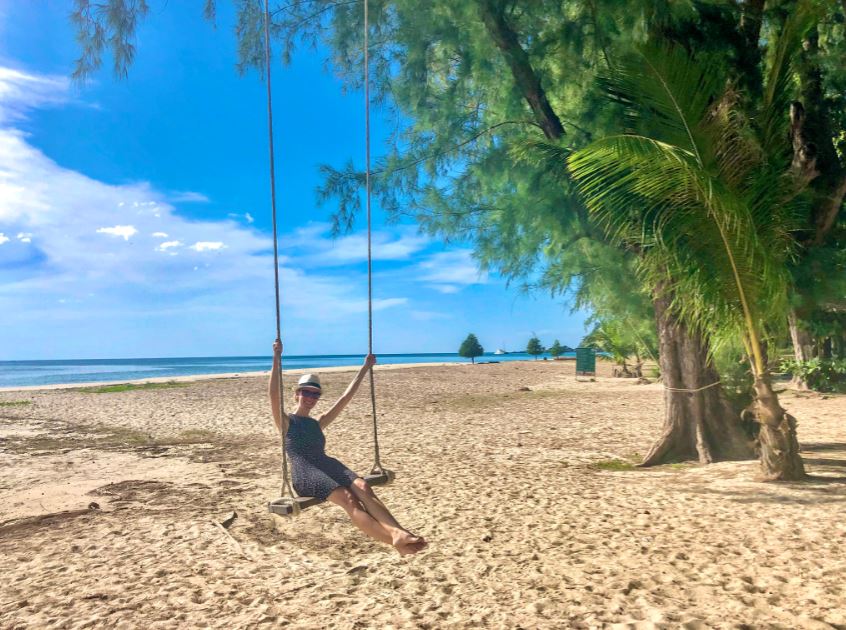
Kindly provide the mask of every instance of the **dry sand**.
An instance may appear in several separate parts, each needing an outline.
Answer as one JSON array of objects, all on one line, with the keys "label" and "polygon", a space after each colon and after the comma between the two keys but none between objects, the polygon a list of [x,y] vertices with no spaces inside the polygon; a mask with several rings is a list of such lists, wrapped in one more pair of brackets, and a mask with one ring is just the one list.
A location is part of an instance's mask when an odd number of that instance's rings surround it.
[{"label": "dry sand", "polygon": [[[429,550],[406,558],[361,536],[337,506],[313,507],[294,520],[267,515],[264,504],[279,493],[279,442],[273,431],[262,377],[195,380],[177,388],[97,394],[68,389],[0,393],[0,628],[174,628],[178,627],[403,628],[846,628],[846,434],[845,397],[785,394],[783,402],[797,418],[810,481],[792,484],[758,484],[756,462],[614,471],[595,466],[602,460],[634,458],[648,448],[661,423],[661,387],[601,376],[596,383],[576,383],[571,362],[528,362],[470,366],[459,365],[382,370],[377,373],[382,460],[398,474],[395,484],[376,490],[403,524],[429,538]],[[328,451],[362,472],[372,463],[368,394],[364,390],[328,433]],[[324,375],[329,394],[341,392],[351,374],[339,371]],[[218,524],[234,512],[238,517],[227,531]]]}]

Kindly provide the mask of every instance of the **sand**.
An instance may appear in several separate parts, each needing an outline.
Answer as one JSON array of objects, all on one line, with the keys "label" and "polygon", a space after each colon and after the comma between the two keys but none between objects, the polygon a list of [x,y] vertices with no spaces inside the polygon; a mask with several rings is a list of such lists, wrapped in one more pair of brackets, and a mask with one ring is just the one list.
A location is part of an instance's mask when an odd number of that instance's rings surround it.
[{"label": "sand", "polygon": [[[279,494],[279,443],[273,432],[262,376],[196,379],[174,388],[95,394],[69,389],[0,391],[0,628],[254,628],[846,628],[846,422],[846,397],[786,393],[782,402],[797,418],[810,481],[790,484],[760,484],[756,462],[669,466],[646,470],[607,470],[609,460],[631,460],[644,453],[658,432],[662,414],[662,387],[611,378],[606,364],[596,382],[575,382],[572,362],[539,362],[380,369],[377,374],[382,462],[398,474],[395,484],[376,490],[403,525],[428,537],[429,549],[410,558],[362,537],[337,506],[320,505],[291,520],[268,515],[264,504]],[[329,431],[327,451],[364,473],[372,463],[367,386]],[[347,370],[324,373],[328,395],[340,393],[351,375]],[[228,531],[219,524],[237,513]]]}]

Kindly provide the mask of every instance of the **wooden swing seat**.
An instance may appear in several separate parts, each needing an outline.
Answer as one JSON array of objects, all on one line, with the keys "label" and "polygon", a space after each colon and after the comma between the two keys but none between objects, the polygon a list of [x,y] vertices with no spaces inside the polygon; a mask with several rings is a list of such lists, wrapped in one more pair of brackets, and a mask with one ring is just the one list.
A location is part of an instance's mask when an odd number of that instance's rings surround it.
[{"label": "wooden swing seat", "polygon": [[[292,516],[294,513],[319,504],[324,501],[315,497],[282,497],[268,503],[268,508],[269,512],[281,516]],[[374,471],[363,477],[366,482],[371,485],[386,485],[393,481],[395,477],[394,473],[383,468],[381,471]]]}]

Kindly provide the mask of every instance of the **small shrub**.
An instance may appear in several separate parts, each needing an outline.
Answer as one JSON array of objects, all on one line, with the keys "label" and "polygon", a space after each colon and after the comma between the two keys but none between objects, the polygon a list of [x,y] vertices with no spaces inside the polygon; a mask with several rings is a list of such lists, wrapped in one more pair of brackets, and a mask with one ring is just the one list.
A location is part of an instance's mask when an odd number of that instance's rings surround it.
[{"label": "small shrub", "polygon": [[798,377],[805,381],[810,389],[820,392],[839,392],[846,391],[846,359],[822,359],[818,357],[805,361],[797,361],[793,359],[783,359],[780,365],[781,370],[789,373],[794,377]]}]

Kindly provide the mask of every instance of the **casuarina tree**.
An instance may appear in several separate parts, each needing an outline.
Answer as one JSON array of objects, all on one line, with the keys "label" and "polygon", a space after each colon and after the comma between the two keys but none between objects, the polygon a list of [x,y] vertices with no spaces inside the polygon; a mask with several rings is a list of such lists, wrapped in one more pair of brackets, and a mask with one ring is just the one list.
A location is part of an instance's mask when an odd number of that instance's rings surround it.
[{"label": "casuarina tree", "polygon": [[460,356],[467,358],[471,358],[471,362],[475,364],[475,357],[482,356],[484,352],[483,348],[475,335],[471,333],[467,337],[462,343],[458,352]]},{"label": "casuarina tree", "polygon": [[550,355],[554,358],[558,357],[565,352],[564,348],[560,343],[557,338],[549,349]]},{"label": "casuarina tree", "polygon": [[529,354],[534,356],[537,361],[537,356],[544,353],[545,349],[537,337],[532,337],[528,342],[526,352]]}]

